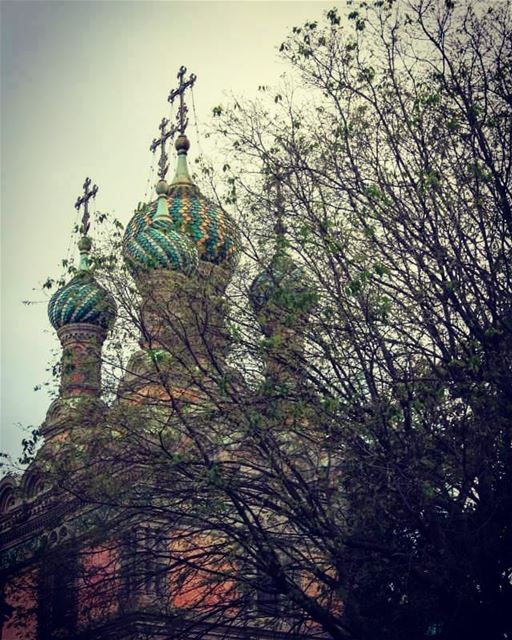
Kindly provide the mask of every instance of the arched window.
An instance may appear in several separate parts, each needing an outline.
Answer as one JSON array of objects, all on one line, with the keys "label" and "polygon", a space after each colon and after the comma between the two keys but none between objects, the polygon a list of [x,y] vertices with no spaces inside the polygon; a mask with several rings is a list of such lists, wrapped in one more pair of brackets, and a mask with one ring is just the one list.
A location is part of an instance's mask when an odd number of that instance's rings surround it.
[{"label": "arched window", "polygon": [[44,481],[40,475],[36,472],[32,472],[26,479],[24,485],[24,492],[27,499],[31,499],[34,498],[44,491],[45,487]]},{"label": "arched window", "polygon": [[13,486],[7,485],[0,490],[0,513],[5,514],[12,510],[16,505],[16,498]]}]

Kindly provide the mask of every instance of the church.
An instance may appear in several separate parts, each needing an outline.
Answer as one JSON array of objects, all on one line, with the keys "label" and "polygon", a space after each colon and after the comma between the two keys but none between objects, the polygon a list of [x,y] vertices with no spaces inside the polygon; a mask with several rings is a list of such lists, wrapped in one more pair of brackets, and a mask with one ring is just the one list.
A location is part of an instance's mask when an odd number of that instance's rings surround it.
[{"label": "church", "polygon": [[[107,286],[100,275],[101,258],[94,249],[89,207],[98,190],[88,177],[75,207],[83,212],[78,243],[79,263],[72,278],[51,296],[47,315],[62,345],[59,395],[51,404],[40,430],[44,442],[23,475],[6,475],[0,483],[1,529],[1,640],[46,640],[208,638],[322,638],[319,628],[292,603],[316,590],[310,576],[301,575],[301,567],[288,567],[301,593],[279,571],[281,557],[262,539],[257,559],[245,543],[240,522],[254,505],[229,504],[230,482],[249,477],[259,518],[265,518],[264,473],[251,465],[250,438],[240,429],[242,404],[256,395],[237,370],[233,346],[234,331],[227,318],[229,304],[226,293],[240,258],[241,234],[234,220],[216,203],[205,197],[194,182],[187,164],[188,153],[186,92],[197,79],[181,66],[178,87],[170,93],[169,102],[178,105],[175,125],[164,118],[150,150],[160,152],[156,197],[151,202],[139,204],[125,230],[121,248],[123,268],[131,277],[113,279]],[[297,369],[291,366],[302,349],[304,328],[314,297],[301,271],[287,253],[284,226],[277,210],[275,255],[252,281],[247,302],[260,325],[266,355],[259,372],[263,387],[294,386]],[[117,380],[107,380],[115,395],[105,399],[104,365],[115,358],[105,347],[112,338],[126,348],[122,326],[129,315],[130,326],[137,326],[138,342]],[[267,420],[278,420],[293,453],[292,442],[276,400]],[[166,148],[172,140],[177,154],[173,179],[167,180],[169,160]],[[271,524],[281,541],[292,535],[279,518]],[[300,306],[283,311],[291,291]]]}]

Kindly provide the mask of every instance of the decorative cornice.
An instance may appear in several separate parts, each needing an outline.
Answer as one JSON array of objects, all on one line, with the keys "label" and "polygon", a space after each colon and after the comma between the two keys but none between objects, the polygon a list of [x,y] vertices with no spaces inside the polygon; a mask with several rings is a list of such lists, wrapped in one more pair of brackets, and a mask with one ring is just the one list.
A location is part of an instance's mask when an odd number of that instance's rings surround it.
[{"label": "decorative cornice", "polygon": [[81,538],[91,533],[99,526],[104,526],[108,518],[108,509],[100,506],[89,507],[87,511],[83,511],[83,506],[79,500],[73,499],[66,502],[62,502],[63,495],[57,502],[57,494],[52,494],[54,503],[46,510],[27,521],[28,514],[20,508],[20,514],[24,518],[25,522],[13,527],[0,536],[0,547],[1,553],[0,570],[12,573],[17,571],[21,567],[39,560],[41,554],[54,547],[72,540]]},{"label": "decorative cornice", "polygon": [[100,344],[102,344],[106,337],[107,333],[107,329],[103,327],[94,325],[89,323],[77,323],[63,326],[58,329],[57,334],[62,345],[66,346],[71,343],[78,342],[94,342]]}]

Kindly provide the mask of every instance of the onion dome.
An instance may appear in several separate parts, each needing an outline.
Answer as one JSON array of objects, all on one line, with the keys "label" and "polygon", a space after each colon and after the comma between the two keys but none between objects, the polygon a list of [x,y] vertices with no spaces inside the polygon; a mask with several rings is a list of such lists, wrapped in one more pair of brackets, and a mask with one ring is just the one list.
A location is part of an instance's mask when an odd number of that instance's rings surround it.
[{"label": "onion dome", "polygon": [[[234,222],[222,208],[202,195],[197,187],[192,181],[188,172],[186,157],[190,144],[187,137],[182,134],[177,139],[175,144],[178,154],[176,174],[168,190],[167,197],[168,212],[176,232],[187,236],[195,246],[200,259],[215,264],[229,264],[237,255],[238,235]],[[151,227],[158,215],[160,198],[135,212],[128,224],[124,235],[125,253],[128,254],[128,246],[146,230]]]},{"label": "onion dome", "polygon": [[90,238],[86,236],[82,236],[79,242],[80,256],[80,264],[78,273],[70,282],[61,288],[51,297],[48,307],[48,315],[53,328],[58,329],[68,324],[86,323],[105,328],[109,327],[115,319],[116,307],[113,297],[102,287],[96,282],[89,269],[88,255],[92,244]]},{"label": "onion dome", "polygon": [[249,296],[254,309],[258,313],[270,307],[289,312],[307,312],[314,303],[315,293],[305,276],[304,269],[296,264],[284,250],[278,250],[271,262],[269,267],[256,276],[251,285],[249,292]]},{"label": "onion dome", "polygon": [[[161,269],[178,271],[188,276],[192,275],[196,270],[198,262],[198,254],[196,248],[189,238],[177,231],[169,214],[166,198],[168,186],[165,180],[160,180],[156,188],[159,197],[156,204],[154,216],[150,217],[131,234],[125,233],[123,253],[128,266],[132,272],[136,273],[141,270]],[[145,216],[148,211],[137,211],[135,216]]]},{"label": "onion dome", "polygon": [[307,314],[316,301],[316,293],[307,279],[304,269],[296,264],[287,252],[286,228],[283,217],[284,211],[280,180],[276,180],[275,184],[277,192],[277,208],[274,232],[276,250],[269,266],[255,277],[249,291],[249,297],[254,309],[258,315],[265,315],[270,311],[272,316],[276,311],[285,313],[288,321],[302,314]]}]

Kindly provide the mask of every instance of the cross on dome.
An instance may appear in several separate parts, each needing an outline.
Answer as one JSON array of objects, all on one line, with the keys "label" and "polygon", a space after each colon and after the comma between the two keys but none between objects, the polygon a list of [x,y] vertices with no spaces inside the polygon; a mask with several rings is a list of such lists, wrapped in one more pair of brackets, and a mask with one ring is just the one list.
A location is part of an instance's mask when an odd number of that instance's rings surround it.
[{"label": "cross on dome", "polygon": [[187,70],[185,66],[181,66],[178,72],[177,77],[179,81],[179,87],[171,91],[168,98],[168,103],[169,101],[172,105],[177,97],[181,99],[176,118],[178,123],[178,130],[181,135],[184,135],[188,123],[188,119],[186,116],[188,109],[184,101],[184,94],[187,88],[191,89],[197,78],[195,74],[191,74],[188,79],[189,80],[184,81],[184,77]]},{"label": "cross on dome", "polygon": [[84,237],[87,235],[90,225],[90,217],[88,209],[88,204],[90,199],[95,197],[98,191],[98,185],[93,185],[92,189],[89,189],[92,180],[87,176],[83,185],[84,194],[78,197],[74,207],[79,211],[83,204],[84,211],[82,216],[81,233]]},{"label": "cross on dome", "polygon": [[[189,174],[187,163],[187,153],[191,145],[185,133],[188,122],[184,97],[185,91],[195,85],[196,77],[193,73],[186,79],[186,66],[181,66],[177,75],[179,85],[169,93],[168,100],[171,104],[179,98],[179,105],[176,125],[169,125],[168,118],[163,118],[159,128],[161,135],[153,140],[150,150],[154,152],[160,147],[160,164],[159,180],[155,186],[157,198],[136,211],[126,227],[123,242],[123,253],[129,267],[136,276],[155,270],[178,271],[188,276],[194,274],[200,260],[227,267],[228,274],[238,252],[238,229],[228,214],[216,203],[203,196]],[[174,145],[177,152],[176,167],[174,176],[168,185],[165,178],[168,167],[168,159],[165,147],[169,137],[178,134]]]},{"label": "cross on dome", "polygon": [[275,190],[275,200],[276,218],[273,229],[278,238],[282,238],[286,235],[287,231],[286,225],[284,221],[284,216],[285,212],[284,207],[284,199],[282,191],[282,185],[283,179],[287,176],[284,174],[277,173],[270,176],[267,181],[267,188],[270,195],[271,190]]},{"label": "cross on dome", "polygon": [[174,136],[178,129],[172,125],[168,131],[166,130],[169,123],[168,119],[164,117],[159,126],[161,133],[160,137],[153,139],[150,149],[154,154],[156,150],[160,145],[160,157],[158,174],[161,180],[164,180],[169,167],[168,162],[168,156],[165,149],[165,144],[168,139]]}]

